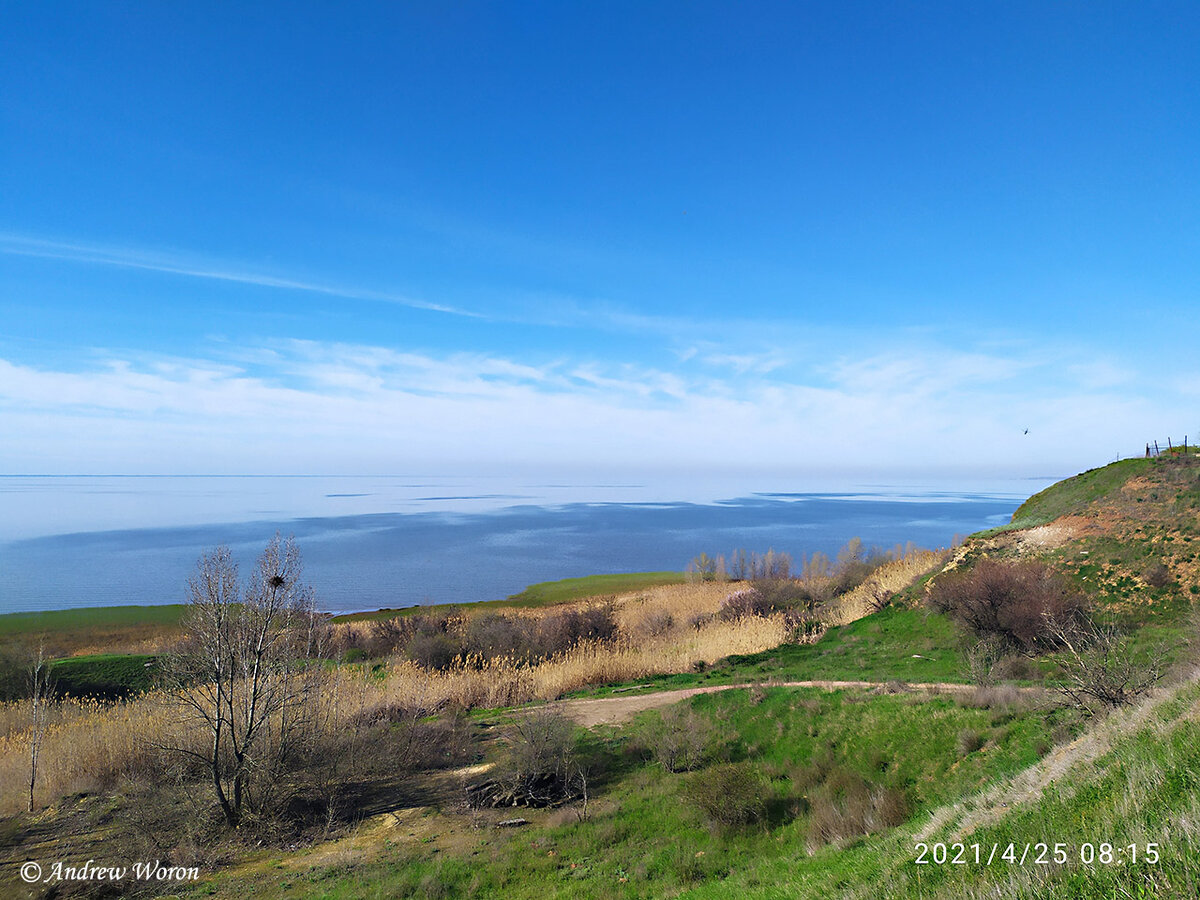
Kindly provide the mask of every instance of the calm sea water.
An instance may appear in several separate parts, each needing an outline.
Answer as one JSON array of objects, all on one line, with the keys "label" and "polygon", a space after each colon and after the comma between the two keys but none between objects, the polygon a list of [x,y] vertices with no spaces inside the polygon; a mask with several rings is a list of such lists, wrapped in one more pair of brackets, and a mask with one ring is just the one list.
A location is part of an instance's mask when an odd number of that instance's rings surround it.
[{"label": "calm sea water", "polygon": [[1048,478],[995,483],[978,492],[884,485],[837,487],[776,478],[753,486],[731,479],[656,478],[652,482],[440,477],[0,477],[0,612],[110,605],[182,602],[187,577],[201,552],[226,543],[246,570],[275,531],[296,536],[321,608],[334,611],[501,599],[534,582],[598,573],[682,569],[698,553],[727,553],[736,548],[831,554],[852,537],[885,548],[910,540],[925,546],[946,546],[956,536],[1005,522],[1023,499],[1053,481]]}]

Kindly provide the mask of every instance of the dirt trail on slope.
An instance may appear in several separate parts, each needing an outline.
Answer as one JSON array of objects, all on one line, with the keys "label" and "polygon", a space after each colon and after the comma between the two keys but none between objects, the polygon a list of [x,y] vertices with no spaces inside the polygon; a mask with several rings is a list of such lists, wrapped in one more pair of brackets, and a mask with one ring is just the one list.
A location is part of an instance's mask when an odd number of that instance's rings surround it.
[{"label": "dirt trail on slope", "polygon": [[[1119,738],[1136,731],[1146,724],[1159,705],[1174,698],[1179,688],[1161,688],[1142,704],[1123,713],[1114,714],[1070,743],[1057,747],[1044,759],[969,800],[970,809],[962,802],[938,809],[916,837],[916,841],[925,841],[945,827],[953,824],[953,830],[947,840],[961,840],[980,827],[995,823],[1015,807],[1038,800],[1051,783],[1066,776],[1076,766],[1093,761],[1108,753]],[[1200,669],[1189,674],[1186,682],[1200,681]],[[1185,715],[1198,715],[1199,703]]]},{"label": "dirt trail on slope", "polygon": [[[619,724],[646,710],[666,706],[699,694],[757,687],[800,687],[836,690],[853,688],[868,689],[889,689],[889,682],[810,680],[806,681],[772,682],[720,685],[671,690],[623,697],[565,700],[555,701],[538,708],[548,708],[561,713],[582,726],[589,727],[604,724]],[[893,692],[924,691],[930,693],[948,693],[967,694],[976,691],[975,685],[951,683],[906,683]]]}]

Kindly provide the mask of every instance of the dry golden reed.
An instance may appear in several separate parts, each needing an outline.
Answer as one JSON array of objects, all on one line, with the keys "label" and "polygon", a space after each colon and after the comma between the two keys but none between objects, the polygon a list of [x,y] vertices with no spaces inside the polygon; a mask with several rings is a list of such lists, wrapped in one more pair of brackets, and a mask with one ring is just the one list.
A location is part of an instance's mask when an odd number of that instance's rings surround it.
[{"label": "dry golden reed", "polygon": [[860,585],[829,603],[822,611],[821,619],[828,625],[832,626],[848,624],[875,611],[877,600],[890,596],[907,587],[923,576],[945,563],[949,556],[949,551],[913,549],[900,558],[884,564],[874,572]]}]

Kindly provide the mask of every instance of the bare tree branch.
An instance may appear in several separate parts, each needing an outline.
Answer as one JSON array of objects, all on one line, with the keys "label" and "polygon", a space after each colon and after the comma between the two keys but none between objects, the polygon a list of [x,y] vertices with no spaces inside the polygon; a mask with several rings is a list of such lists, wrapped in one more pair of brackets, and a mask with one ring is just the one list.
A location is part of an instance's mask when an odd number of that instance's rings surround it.
[{"label": "bare tree branch", "polygon": [[1090,715],[1100,708],[1114,708],[1131,704],[1154,688],[1163,673],[1164,659],[1161,649],[1153,651],[1147,656],[1139,657],[1132,651],[1127,639],[1114,628],[1089,621],[1066,621],[1047,619],[1046,631],[1065,653],[1062,678],[1051,686],[1068,704]]}]

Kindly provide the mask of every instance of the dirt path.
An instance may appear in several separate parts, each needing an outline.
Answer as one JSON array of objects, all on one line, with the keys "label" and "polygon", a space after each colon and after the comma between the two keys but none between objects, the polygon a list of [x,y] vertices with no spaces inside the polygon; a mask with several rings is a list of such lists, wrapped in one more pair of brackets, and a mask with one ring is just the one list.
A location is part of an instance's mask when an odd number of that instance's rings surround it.
[{"label": "dirt path", "polygon": [[[561,713],[585,728],[603,724],[619,724],[645,710],[666,706],[699,694],[755,687],[802,687],[835,690],[852,688],[871,689],[887,689],[887,682],[811,680],[809,681],[765,682],[759,684],[732,684],[680,689],[610,698],[563,700],[550,703],[546,706]],[[970,693],[977,689],[973,685],[949,683],[908,683],[897,691],[923,691],[931,693]]]}]

